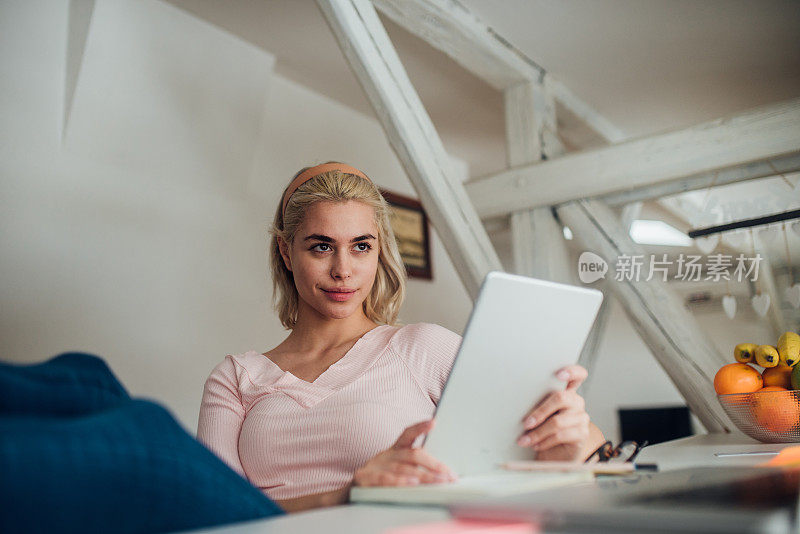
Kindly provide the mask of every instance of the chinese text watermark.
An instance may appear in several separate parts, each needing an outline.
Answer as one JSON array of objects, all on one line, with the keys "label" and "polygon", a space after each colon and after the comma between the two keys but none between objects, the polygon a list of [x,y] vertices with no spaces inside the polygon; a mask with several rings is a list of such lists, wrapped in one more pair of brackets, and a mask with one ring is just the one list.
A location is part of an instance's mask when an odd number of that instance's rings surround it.
[{"label": "chinese text watermark", "polygon": [[[715,254],[707,256],[682,254],[670,259],[666,253],[661,255],[619,255],[614,265],[614,280],[619,281],[648,281],[657,279],[665,282],[671,280],[691,282],[708,281],[714,282],[727,281],[754,281],[758,280],[759,266],[763,258],[759,253],[752,257],[742,254],[735,255]],[[605,277],[609,269],[608,263],[600,256],[591,252],[582,252],[578,262],[578,274],[581,282],[588,284]]]}]

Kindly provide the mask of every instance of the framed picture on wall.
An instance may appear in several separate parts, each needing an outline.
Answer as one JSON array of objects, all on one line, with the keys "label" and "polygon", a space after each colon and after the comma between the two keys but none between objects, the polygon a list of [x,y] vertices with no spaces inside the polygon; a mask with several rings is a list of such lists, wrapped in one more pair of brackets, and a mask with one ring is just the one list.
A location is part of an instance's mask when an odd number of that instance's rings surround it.
[{"label": "framed picture on wall", "polygon": [[387,191],[380,190],[390,207],[390,215],[391,223],[403,261],[409,277],[414,277],[432,280],[432,272],[428,218],[419,201],[415,199]]}]

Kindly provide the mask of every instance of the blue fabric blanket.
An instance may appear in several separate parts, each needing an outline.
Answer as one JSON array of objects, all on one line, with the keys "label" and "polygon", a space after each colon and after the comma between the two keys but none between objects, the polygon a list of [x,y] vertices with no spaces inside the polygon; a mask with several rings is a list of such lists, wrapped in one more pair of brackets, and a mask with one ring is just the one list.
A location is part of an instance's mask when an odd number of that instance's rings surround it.
[{"label": "blue fabric blanket", "polygon": [[151,401],[132,399],[101,359],[87,354],[69,353],[40,364],[23,366],[0,362],[0,533],[26,532],[127,533],[173,532],[261,518],[283,513],[279,507],[189,435],[163,407]]}]

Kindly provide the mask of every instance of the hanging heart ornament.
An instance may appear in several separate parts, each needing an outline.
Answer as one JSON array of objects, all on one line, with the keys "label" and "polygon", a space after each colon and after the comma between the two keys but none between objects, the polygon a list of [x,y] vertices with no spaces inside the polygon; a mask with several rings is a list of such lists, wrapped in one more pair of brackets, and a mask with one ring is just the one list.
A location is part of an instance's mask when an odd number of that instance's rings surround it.
[{"label": "hanging heart ornament", "polygon": [[722,241],[726,244],[735,249],[737,249],[743,245],[745,239],[746,233],[742,232],[727,232],[722,235]]},{"label": "hanging heart ornament", "polygon": [[779,233],[778,227],[774,226],[768,226],[757,231],[757,236],[760,241],[765,244],[770,244],[774,243]]},{"label": "hanging heart ornament", "polygon": [[753,308],[757,314],[761,317],[765,317],[770,306],[770,298],[768,294],[758,294],[753,296],[751,300]]},{"label": "hanging heart ornament", "polygon": [[790,287],[785,290],[785,295],[789,303],[795,308],[800,308],[800,283],[796,283]]},{"label": "hanging heart ornament", "polygon": [[719,243],[720,239],[720,234],[713,234],[713,235],[695,238],[694,237],[694,242],[698,249],[705,255],[707,255],[714,251]]},{"label": "hanging heart ornament", "polygon": [[729,319],[733,319],[735,315],[737,306],[736,300],[734,296],[730,295],[725,295],[722,299],[722,306],[726,315],[727,315]]}]

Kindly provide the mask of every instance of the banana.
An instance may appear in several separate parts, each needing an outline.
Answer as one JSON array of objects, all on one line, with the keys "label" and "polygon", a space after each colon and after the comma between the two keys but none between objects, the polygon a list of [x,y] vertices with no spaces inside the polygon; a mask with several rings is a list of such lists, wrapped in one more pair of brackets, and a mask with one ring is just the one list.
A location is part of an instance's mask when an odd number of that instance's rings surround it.
[{"label": "banana", "polygon": [[790,366],[794,366],[800,359],[800,335],[792,331],[783,333],[778,341],[777,347],[779,355],[780,361]]},{"label": "banana", "polygon": [[777,366],[779,362],[779,355],[777,350],[774,346],[768,345],[759,345],[755,352],[755,359],[757,364],[765,368],[769,368]]},{"label": "banana", "polygon": [[754,361],[755,351],[759,345],[752,343],[740,343],[735,346],[734,352],[734,356],[737,362],[744,363],[750,363]]}]

